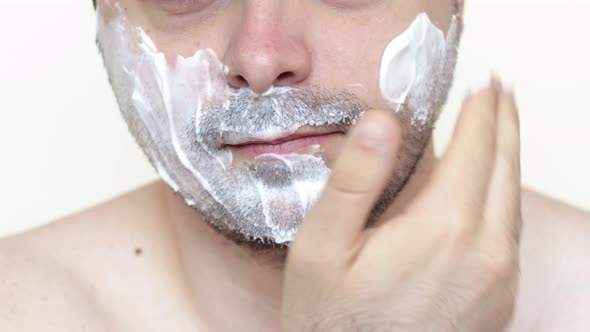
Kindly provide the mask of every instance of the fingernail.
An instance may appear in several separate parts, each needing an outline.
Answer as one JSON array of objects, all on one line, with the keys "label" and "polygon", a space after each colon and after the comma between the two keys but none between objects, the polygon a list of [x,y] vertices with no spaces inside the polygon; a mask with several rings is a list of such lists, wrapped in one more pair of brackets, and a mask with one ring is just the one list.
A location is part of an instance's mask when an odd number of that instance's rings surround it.
[{"label": "fingernail", "polygon": [[490,72],[486,74],[486,75],[479,79],[474,82],[469,90],[470,94],[473,95],[477,94],[482,91],[488,88],[492,85],[493,76]]},{"label": "fingernail", "polygon": [[353,131],[353,138],[358,142],[368,147],[376,148],[383,146],[383,144],[387,138],[388,135],[386,127],[381,124],[375,117],[365,113],[357,124]]}]

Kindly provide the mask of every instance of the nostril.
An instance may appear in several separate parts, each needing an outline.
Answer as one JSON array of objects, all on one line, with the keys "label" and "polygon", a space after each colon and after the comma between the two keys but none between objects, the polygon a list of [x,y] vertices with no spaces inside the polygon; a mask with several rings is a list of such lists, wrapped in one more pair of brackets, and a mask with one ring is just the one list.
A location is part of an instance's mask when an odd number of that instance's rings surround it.
[{"label": "nostril", "polygon": [[241,75],[237,75],[235,78],[237,83],[242,87],[244,86],[248,86],[248,81]]},{"label": "nostril", "polygon": [[276,80],[279,82],[282,82],[291,80],[295,75],[292,71],[288,71],[290,72],[284,72],[279,75]]},{"label": "nostril", "polygon": [[[251,86],[250,83],[243,75],[236,75],[231,78],[228,82],[231,86],[237,89]],[[293,71],[289,71],[281,73],[277,78],[276,76],[275,82],[279,84],[289,84],[293,80],[296,75]]]}]

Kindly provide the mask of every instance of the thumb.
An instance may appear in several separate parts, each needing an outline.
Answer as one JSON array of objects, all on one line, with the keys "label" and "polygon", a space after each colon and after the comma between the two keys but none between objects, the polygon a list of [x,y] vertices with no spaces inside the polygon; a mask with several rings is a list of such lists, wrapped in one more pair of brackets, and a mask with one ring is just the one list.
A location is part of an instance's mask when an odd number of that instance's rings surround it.
[{"label": "thumb", "polygon": [[338,158],[333,167],[331,176],[320,199],[299,230],[296,241],[308,248],[333,248],[340,251],[353,245],[363,230],[372,209],[391,176],[394,166],[394,160],[397,154],[401,141],[400,128],[390,111],[370,111],[363,115],[356,125],[351,130]]}]

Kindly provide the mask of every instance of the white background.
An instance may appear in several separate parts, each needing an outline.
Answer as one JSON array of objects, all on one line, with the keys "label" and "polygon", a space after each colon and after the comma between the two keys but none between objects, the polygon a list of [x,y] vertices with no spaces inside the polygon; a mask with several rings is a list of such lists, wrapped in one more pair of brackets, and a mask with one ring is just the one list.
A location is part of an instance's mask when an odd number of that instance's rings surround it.
[{"label": "white background", "polygon": [[[55,218],[93,205],[154,179],[155,175],[128,133],[119,114],[94,43],[95,21],[89,0],[0,0],[0,235],[24,230]],[[462,43],[456,83],[446,110],[436,132],[438,151],[442,150],[448,139],[463,96],[468,86],[492,68],[514,85],[521,109],[523,153],[523,180],[525,185],[577,206],[590,210],[590,85],[590,0],[466,0],[466,28]]]}]

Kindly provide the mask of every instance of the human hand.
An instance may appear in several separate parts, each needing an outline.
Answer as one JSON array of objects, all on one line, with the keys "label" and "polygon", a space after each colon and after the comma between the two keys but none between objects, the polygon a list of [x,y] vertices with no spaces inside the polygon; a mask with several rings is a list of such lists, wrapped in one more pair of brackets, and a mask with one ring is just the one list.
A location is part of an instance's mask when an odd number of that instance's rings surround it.
[{"label": "human hand", "polygon": [[398,126],[390,113],[376,111],[368,112],[353,129],[333,169],[331,177],[321,198],[301,227],[288,255],[283,293],[282,324],[285,332],[380,331],[501,331],[507,324],[512,316],[518,277],[518,249],[521,224],[520,201],[520,165],[519,122],[513,95],[502,91],[500,84],[494,80],[489,88],[466,97],[451,144],[434,171],[427,185],[401,214],[375,228],[364,229],[370,212],[391,174],[400,142]]}]

